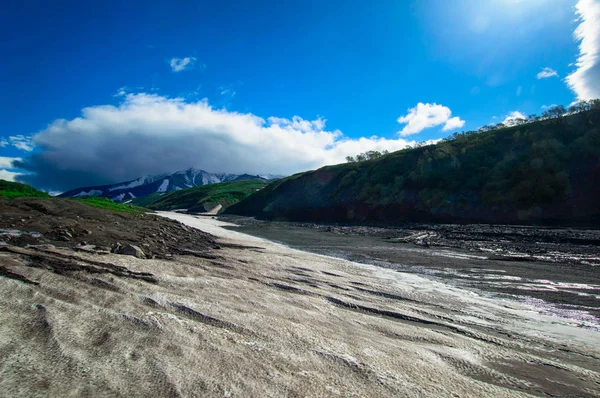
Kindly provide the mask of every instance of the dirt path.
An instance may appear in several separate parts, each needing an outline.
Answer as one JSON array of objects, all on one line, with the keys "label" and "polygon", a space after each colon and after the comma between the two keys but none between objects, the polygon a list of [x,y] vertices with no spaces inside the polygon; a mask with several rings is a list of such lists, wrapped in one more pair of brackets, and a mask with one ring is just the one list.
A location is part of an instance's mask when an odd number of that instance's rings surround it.
[{"label": "dirt path", "polygon": [[[174,260],[144,259],[112,254],[102,255],[67,252],[71,266],[54,269],[36,264],[36,253],[0,252],[0,261],[11,271],[38,285],[0,276],[0,396],[189,396],[239,397],[320,396],[494,396],[557,395],[596,396],[600,394],[600,340],[596,332],[578,329],[559,319],[540,316],[521,305],[508,301],[492,300],[418,276],[300,251],[222,228],[223,224],[210,218],[170,213],[164,215],[217,236],[222,247],[208,254],[176,256]],[[94,269],[119,271],[97,273]],[[129,277],[143,274],[147,279]]]},{"label": "dirt path", "polygon": [[220,204],[219,204],[207,212],[201,213],[201,215],[217,215],[220,210],[222,209],[222,205]]}]

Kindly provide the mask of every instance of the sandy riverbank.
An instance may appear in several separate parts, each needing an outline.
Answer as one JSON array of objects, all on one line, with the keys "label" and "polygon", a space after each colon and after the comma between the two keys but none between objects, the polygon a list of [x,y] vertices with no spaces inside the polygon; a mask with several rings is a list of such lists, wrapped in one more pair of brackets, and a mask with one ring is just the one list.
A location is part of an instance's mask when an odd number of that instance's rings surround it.
[{"label": "sandy riverbank", "polygon": [[433,396],[511,396],[529,394],[592,396],[600,394],[600,340],[597,332],[576,328],[564,320],[542,316],[515,302],[490,299],[413,274],[408,274],[296,250],[222,228],[223,224],[210,218],[168,213],[164,215],[217,236],[225,245],[203,257],[180,255],[171,260],[143,259],[120,255],[74,254],[82,259],[114,264],[132,272],[153,274],[154,282],[107,273],[74,271],[61,274],[31,265],[31,257],[14,253],[0,253],[3,264],[39,285],[26,284],[14,279],[0,278],[0,350],[3,359],[0,368],[0,395],[11,396]]}]

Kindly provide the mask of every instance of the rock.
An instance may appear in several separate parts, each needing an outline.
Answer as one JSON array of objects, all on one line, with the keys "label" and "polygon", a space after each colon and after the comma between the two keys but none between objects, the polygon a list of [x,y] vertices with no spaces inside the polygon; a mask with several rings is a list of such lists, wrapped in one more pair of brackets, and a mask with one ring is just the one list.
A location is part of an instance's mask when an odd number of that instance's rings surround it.
[{"label": "rock", "polygon": [[71,237],[72,239],[72,234],[67,231],[63,231],[65,230],[59,232],[60,237],[58,238],[62,241],[70,241]]},{"label": "rock", "polygon": [[146,257],[145,253],[138,246],[132,245],[127,245],[121,248],[119,248],[116,252],[117,254],[121,254],[125,255],[136,256],[134,257],[145,259]]},{"label": "rock", "polygon": [[75,245],[74,250],[79,251],[81,251],[91,253],[95,253],[97,252],[96,247],[95,245],[84,245],[80,244],[82,245],[76,246]]}]

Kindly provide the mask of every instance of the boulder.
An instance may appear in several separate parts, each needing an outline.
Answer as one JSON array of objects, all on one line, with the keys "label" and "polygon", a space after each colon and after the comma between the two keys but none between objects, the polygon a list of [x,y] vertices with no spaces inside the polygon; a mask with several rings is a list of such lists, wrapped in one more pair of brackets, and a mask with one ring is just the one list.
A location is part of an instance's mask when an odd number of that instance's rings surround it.
[{"label": "boulder", "polygon": [[133,245],[127,245],[117,249],[116,252],[118,254],[129,255],[134,256],[138,258],[145,259],[146,257],[145,253],[137,246]]}]

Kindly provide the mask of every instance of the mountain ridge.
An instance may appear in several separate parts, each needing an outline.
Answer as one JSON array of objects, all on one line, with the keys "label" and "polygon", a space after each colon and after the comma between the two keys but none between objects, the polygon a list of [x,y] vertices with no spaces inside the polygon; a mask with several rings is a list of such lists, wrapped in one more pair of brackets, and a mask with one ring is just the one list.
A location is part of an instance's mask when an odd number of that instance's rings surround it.
[{"label": "mountain ridge", "polygon": [[268,174],[264,175],[239,174],[223,173],[210,173],[200,169],[191,168],[170,173],[166,173],[154,175],[141,176],[135,179],[117,183],[104,185],[80,187],[64,192],[58,196],[62,197],[81,198],[94,196],[99,197],[105,197],[117,202],[124,202],[145,196],[154,193],[164,193],[216,183],[249,180],[253,180],[266,182],[281,178],[281,176]]}]

